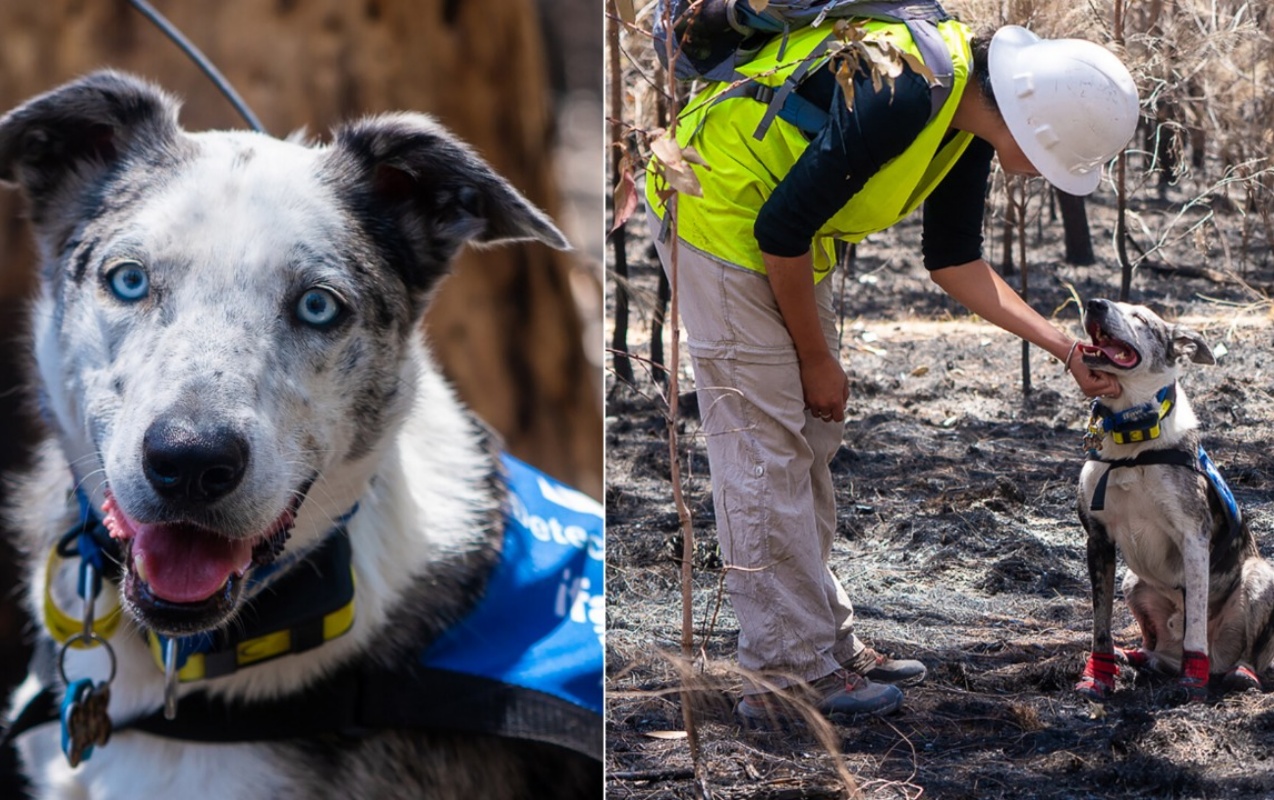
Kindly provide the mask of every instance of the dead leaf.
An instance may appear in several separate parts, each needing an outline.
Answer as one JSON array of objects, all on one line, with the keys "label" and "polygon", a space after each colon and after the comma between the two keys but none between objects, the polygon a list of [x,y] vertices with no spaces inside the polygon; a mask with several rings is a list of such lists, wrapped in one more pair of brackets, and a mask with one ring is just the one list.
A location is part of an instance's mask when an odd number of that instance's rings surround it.
[{"label": "dead leaf", "polygon": [[688,145],[682,149],[682,156],[687,162],[707,167],[707,163],[704,159],[693,146]]},{"label": "dead leaf", "polygon": [[935,86],[939,83],[935,75],[931,69],[924,64],[922,60],[913,54],[904,52],[901,57],[905,62],[917,74],[925,78],[930,86]]},{"label": "dead leaf", "polygon": [[848,108],[852,113],[855,94],[853,79],[860,69],[867,72],[872,82],[873,89],[878,92],[887,86],[892,93],[897,79],[908,66],[932,86],[937,84],[936,77],[920,58],[902,49],[889,36],[870,36],[860,22],[840,20],[833,29],[839,40],[829,48],[829,55],[837,82],[841,88]]},{"label": "dead leaf", "polygon": [[913,377],[920,377],[926,375],[930,371],[930,367],[926,365],[920,365],[911,371],[910,376]]},{"label": "dead leaf", "polygon": [[685,731],[675,730],[663,730],[659,731],[650,731],[642,734],[650,738],[669,740],[678,740],[687,738],[689,734]]},{"label": "dead leaf", "polygon": [[855,95],[855,90],[853,79],[855,68],[851,66],[849,60],[843,60],[839,64],[836,70],[835,75],[836,80],[842,91],[848,109],[852,112]]},{"label": "dead leaf", "polygon": [[614,191],[613,202],[613,223],[609,233],[613,234],[617,229],[624,225],[637,209],[638,203],[638,195],[632,169],[631,158],[625,153],[618,166],[618,181]]},{"label": "dead leaf", "polygon": [[[672,137],[670,131],[664,130],[651,141],[651,149],[657,160],[657,171],[669,186],[679,192],[696,197],[703,197],[702,188],[682,149]],[[693,155],[698,159],[698,153]]]},{"label": "dead leaf", "polygon": [[636,20],[636,14],[634,0],[615,0],[616,11],[620,19],[627,24],[634,24]]}]

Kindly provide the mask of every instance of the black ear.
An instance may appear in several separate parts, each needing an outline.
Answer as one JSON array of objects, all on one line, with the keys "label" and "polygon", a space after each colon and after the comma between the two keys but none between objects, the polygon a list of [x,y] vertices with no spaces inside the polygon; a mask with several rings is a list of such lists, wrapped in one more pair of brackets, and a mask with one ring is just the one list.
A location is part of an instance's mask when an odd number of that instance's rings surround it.
[{"label": "black ear", "polygon": [[39,229],[57,225],[60,220],[72,219],[89,188],[99,183],[108,172],[143,144],[148,148],[164,148],[177,137],[177,102],[147,82],[121,72],[101,71],[83,77],[37,97],[0,118],[0,181],[18,184],[29,201],[33,224]]},{"label": "black ear", "polygon": [[1171,332],[1171,355],[1172,361],[1179,357],[1185,357],[1195,363],[1210,365],[1215,363],[1215,357],[1209,346],[1200,334],[1186,327],[1179,325],[1174,325]]},{"label": "black ear", "polygon": [[514,189],[469,148],[427,115],[402,113],[372,117],[338,128],[327,169],[346,197],[355,202],[355,213],[363,217],[373,232],[387,223],[404,241],[415,264],[404,265],[411,285],[427,289],[431,278],[441,274],[465,242],[479,245],[522,240],[537,240],[557,249],[569,249],[568,242],[547,216]]}]

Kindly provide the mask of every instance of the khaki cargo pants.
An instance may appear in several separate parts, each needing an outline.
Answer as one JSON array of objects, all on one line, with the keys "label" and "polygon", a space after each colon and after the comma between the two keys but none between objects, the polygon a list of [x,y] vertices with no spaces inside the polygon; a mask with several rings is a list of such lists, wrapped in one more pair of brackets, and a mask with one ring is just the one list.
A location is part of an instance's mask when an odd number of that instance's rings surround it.
[{"label": "khaki cargo pants", "polygon": [[[741,668],[766,674],[773,687],[817,679],[831,673],[863,647],[853,634],[853,610],[844,589],[827,564],[835,534],[836,512],[829,462],[839,446],[844,425],[820,420],[805,410],[797,356],[765,275],[722,263],[682,243],[678,253],[679,310],[687,332],[710,466],[718,539],[727,571],[726,588],[740,627],[738,658]],[[820,319],[831,350],[837,352],[829,279],[815,287]],[[656,243],[666,271],[669,255],[663,243]],[[650,214],[651,231],[659,231],[659,220]],[[763,690],[755,684],[744,692]]]}]

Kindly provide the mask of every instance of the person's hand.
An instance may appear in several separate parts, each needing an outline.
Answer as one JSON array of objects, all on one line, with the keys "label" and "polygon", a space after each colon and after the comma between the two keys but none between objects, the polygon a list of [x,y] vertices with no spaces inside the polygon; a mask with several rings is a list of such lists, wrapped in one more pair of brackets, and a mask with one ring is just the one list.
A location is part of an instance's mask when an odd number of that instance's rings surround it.
[{"label": "person's hand", "polygon": [[1068,369],[1085,396],[1095,398],[1116,398],[1122,393],[1122,388],[1114,376],[1107,373],[1093,371],[1084,364],[1078,356],[1071,359]]},{"label": "person's hand", "polygon": [[849,394],[848,378],[839,361],[826,353],[823,357],[800,362],[800,373],[805,406],[818,418],[824,421],[844,422],[844,413]]}]

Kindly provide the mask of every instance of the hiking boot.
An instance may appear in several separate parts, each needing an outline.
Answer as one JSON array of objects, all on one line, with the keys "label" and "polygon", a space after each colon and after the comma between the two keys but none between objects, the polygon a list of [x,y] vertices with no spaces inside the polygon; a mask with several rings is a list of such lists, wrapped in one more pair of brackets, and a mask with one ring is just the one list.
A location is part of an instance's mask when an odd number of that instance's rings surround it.
[{"label": "hiking boot", "polygon": [[925,665],[918,660],[908,659],[895,659],[879,653],[870,647],[865,648],[842,664],[845,669],[862,675],[872,681],[893,684],[917,684],[923,681],[927,673]]},{"label": "hiking boot", "polygon": [[745,722],[759,727],[786,726],[790,723],[799,721],[801,710],[790,701],[793,696],[801,697],[823,715],[886,715],[898,709],[903,699],[902,691],[893,685],[874,683],[859,674],[838,669],[829,675],[810,683],[794,686],[780,692],[769,692],[744,696],[737,706],[737,713]]}]

